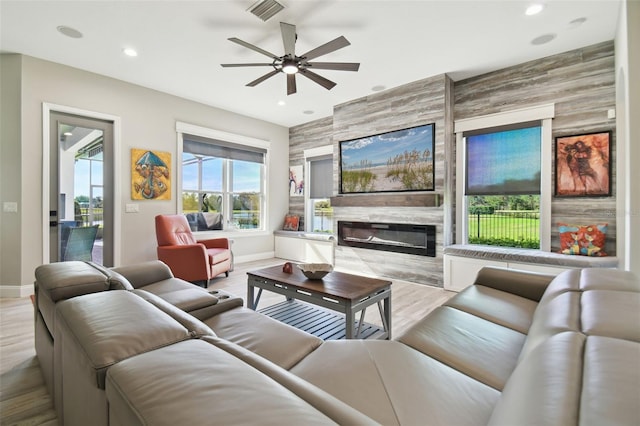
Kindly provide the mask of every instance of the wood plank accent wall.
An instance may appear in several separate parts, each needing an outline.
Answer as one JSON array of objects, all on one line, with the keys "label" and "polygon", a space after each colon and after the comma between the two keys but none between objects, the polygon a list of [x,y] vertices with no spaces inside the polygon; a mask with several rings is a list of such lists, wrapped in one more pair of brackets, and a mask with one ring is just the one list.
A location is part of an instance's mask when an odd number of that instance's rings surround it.
[{"label": "wood plank accent wall", "polygon": [[[334,153],[338,151],[338,142],[435,122],[434,164],[435,170],[435,190],[430,195],[438,194],[438,200],[443,198],[445,174],[445,147],[453,145],[453,135],[448,131],[453,114],[446,108],[452,104],[446,99],[453,82],[447,75],[442,74],[351,101],[334,107],[333,124]],[[336,247],[336,266],[365,271],[374,275],[443,287],[443,260],[442,255],[444,228],[443,206],[425,207],[382,205],[376,207],[362,206],[334,207],[334,220],[353,220],[377,222],[427,224],[436,226],[436,257],[428,257],[377,251],[341,246]],[[339,185],[338,166],[339,157],[334,154],[334,195],[338,192]],[[385,194],[375,194],[377,198]]]},{"label": "wood plank accent wall", "polygon": [[[290,128],[289,145],[290,143],[289,160],[290,166],[296,166],[301,165],[305,168],[304,159],[304,151],[310,149],[333,144],[333,117],[327,117]],[[301,216],[300,230],[304,230],[304,197],[296,196],[289,196],[289,213]],[[334,158],[338,155],[334,151]]]},{"label": "wood plank accent wall", "polygon": [[[341,141],[434,122],[436,126],[435,153],[435,193],[439,196],[439,205],[431,207],[398,206],[385,202],[375,209],[368,206],[355,206],[347,201],[339,203],[353,205],[336,207],[334,220],[411,223],[436,225],[437,250],[435,258],[336,246],[336,265],[357,272],[437,286],[443,286],[443,270],[442,247],[454,242],[455,222],[455,144],[452,121],[541,104],[555,103],[556,117],[553,121],[553,137],[612,130],[612,196],[600,198],[554,198],[552,204],[552,250],[559,250],[556,222],[583,223],[609,223],[606,251],[615,256],[616,210],[616,178],[615,119],[608,119],[607,110],[615,108],[614,42],[605,42],[489,73],[455,83],[446,75],[435,76],[335,106],[333,116],[290,128],[290,165],[303,164],[303,150],[333,143],[334,150],[334,196],[338,196],[338,145]],[[290,212],[303,215],[303,197],[290,197]]]},{"label": "wood plank accent wall", "polygon": [[[616,245],[616,134],[615,119],[608,119],[608,109],[615,109],[615,70],[614,43],[611,41],[555,55],[482,75],[455,83],[455,95],[454,112],[456,120],[512,110],[540,104],[555,103],[555,117],[551,126],[555,144],[555,137],[612,130],[611,183],[613,196],[600,198],[552,198],[552,251],[559,251],[558,222],[583,224],[608,223],[606,251],[609,255],[615,255]],[[555,163],[552,168],[555,174]]]},{"label": "wood plank accent wall", "polygon": [[[435,191],[422,193],[347,195],[341,196],[334,209],[334,222],[341,220],[425,224],[437,225],[437,258],[337,246],[336,251],[336,265],[357,272],[439,286],[443,285],[442,243],[443,239],[443,198],[445,170],[445,146],[453,146],[452,123],[452,103],[450,99],[453,84],[449,77],[443,74],[348,102],[335,107],[333,117],[290,128],[290,165],[303,164],[303,153],[305,149],[331,144],[334,148],[334,196],[338,196],[339,178],[339,159],[338,146],[341,141],[435,122]],[[290,211],[299,214],[303,214],[302,198],[290,197]],[[450,121],[446,124],[445,117]]]}]

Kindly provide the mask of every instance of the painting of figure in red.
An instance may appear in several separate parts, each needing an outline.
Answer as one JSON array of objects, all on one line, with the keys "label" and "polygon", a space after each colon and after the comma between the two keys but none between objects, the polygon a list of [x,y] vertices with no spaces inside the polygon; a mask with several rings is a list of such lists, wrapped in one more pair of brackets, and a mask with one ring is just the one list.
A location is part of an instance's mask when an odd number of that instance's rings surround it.
[{"label": "painting of figure in red", "polygon": [[576,136],[560,137],[556,138],[556,154],[555,158],[556,174],[556,197],[607,196],[611,195],[610,154],[611,150],[610,131]]}]

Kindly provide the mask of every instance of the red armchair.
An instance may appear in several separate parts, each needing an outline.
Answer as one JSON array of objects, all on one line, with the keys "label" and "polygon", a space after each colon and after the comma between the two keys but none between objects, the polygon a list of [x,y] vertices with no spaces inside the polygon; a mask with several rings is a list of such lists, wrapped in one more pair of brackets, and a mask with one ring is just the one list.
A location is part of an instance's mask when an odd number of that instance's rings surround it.
[{"label": "red armchair", "polygon": [[227,276],[231,267],[232,254],[230,249],[229,240],[225,238],[219,238],[197,241],[193,235],[185,215],[159,215],[155,217],[156,235],[158,244],[157,251],[158,259],[167,264],[176,277],[192,282],[204,281],[205,288],[207,287],[210,279],[222,273]]}]

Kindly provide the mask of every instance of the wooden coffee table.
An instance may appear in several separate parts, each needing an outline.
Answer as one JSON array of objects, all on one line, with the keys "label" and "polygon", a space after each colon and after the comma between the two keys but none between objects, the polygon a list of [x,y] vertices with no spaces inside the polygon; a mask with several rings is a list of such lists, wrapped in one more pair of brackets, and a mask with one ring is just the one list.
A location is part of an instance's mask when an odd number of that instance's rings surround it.
[{"label": "wooden coffee table", "polygon": [[[286,296],[286,300],[281,303],[259,311],[324,339],[347,338],[366,338],[391,339],[391,281],[360,276],[335,271],[328,274],[321,280],[308,280],[294,264],[292,273],[284,273],[282,265],[248,272],[247,304],[249,308],[256,310],[263,289]],[[376,326],[364,322],[366,308],[377,303],[383,327]],[[344,314],[338,315],[327,311],[326,309]],[[259,289],[258,294],[254,296],[255,287]],[[360,311],[360,317],[356,322],[356,315]]]}]

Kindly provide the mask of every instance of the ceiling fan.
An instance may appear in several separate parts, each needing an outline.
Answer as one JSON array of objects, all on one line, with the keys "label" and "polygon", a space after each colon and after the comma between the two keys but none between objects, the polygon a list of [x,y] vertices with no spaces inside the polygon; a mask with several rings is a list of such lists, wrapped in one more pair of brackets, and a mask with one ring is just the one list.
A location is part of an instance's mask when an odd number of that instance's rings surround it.
[{"label": "ceiling fan", "polygon": [[285,55],[279,56],[234,37],[228,40],[267,56],[274,60],[270,63],[221,64],[222,67],[237,67],[272,66],[274,70],[251,82],[245,86],[252,87],[281,72],[287,74],[287,96],[296,93],[296,84],[295,75],[300,74],[306,77],[329,90],[335,87],[335,83],[311,71],[313,69],[319,69],[349,71],[358,71],[360,63],[332,62],[308,62],[314,59],[350,45],[350,43],[343,35],[299,56],[295,55],[295,45],[297,38],[295,25],[280,22]]}]

